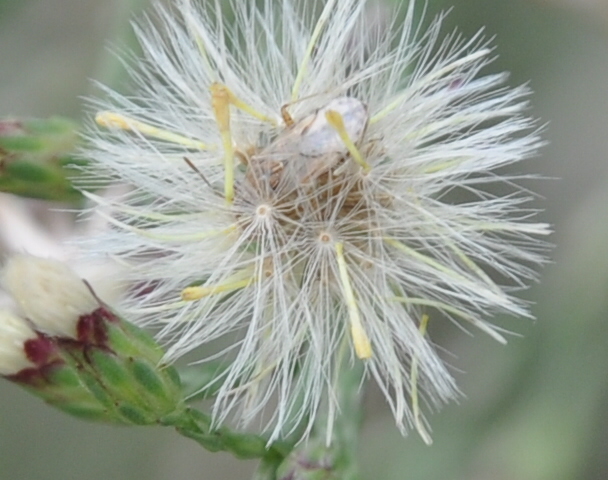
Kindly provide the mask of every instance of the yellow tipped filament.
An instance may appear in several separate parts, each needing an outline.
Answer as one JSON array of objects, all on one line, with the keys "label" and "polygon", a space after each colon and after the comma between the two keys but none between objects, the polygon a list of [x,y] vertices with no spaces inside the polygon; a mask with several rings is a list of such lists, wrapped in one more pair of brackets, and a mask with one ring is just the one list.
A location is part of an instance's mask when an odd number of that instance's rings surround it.
[{"label": "yellow tipped filament", "polygon": [[211,87],[212,98],[211,103],[221,136],[224,153],[224,163],[225,175],[224,190],[225,198],[227,203],[232,203],[234,196],[234,149],[230,127],[230,92],[225,86],[218,84],[213,84]]},{"label": "yellow tipped filament", "polygon": [[336,0],[329,0],[326,4],[316,24],[306,49],[305,53],[299,66],[297,75],[292,88],[292,102],[298,99],[300,88],[306,74],[308,65],[313,55],[314,50],[321,35],[326,25],[335,9]]},{"label": "yellow tipped filament", "polygon": [[371,358],[373,353],[370,341],[362,325],[359,310],[356,303],[354,292],[351,285],[343,250],[343,244],[339,241],[335,246],[340,277],[345,297],[350,319],[350,331],[357,357],[361,359],[367,359]]},{"label": "yellow tipped filament", "polygon": [[449,64],[439,69],[433,70],[427,75],[420,78],[406,89],[392,102],[370,119],[370,124],[374,124],[384,118],[390,113],[399,107],[408,97],[412,96],[421,89],[433,85],[436,80],[461,67],[475,62],[491,53],[491,49],[485,48],[476,51]]},{"label": "yellow tipped filament", "polygon": [[96,123],[103,127],[141,133],[142,135],[200,150],[211,150],[215,148],[199,141],[144,123],[115,112],[104,111],[97,114],[95,118]]},{"label": "yellow tipped filament", "polygon": [[211,101],[212,107],[220,132],[224,154],[225,181],[224,192],[227,203],[232,203],[234,196],[234,162],[235,152],[231,133],[230,122],[230,104],[241,110],[265,122],[269,122],[273,125],[278,125],[275,120],[259,112],[249,105],[242,101],[225,85],[218,83],[213,83],[210,88],[212,97]]},{"label": "yellow tipped filament", "polygon": [[365,161],[361,153],[352,140],[345,127],[342,115],[336,111],[332,110],[328,110],[325,114],[327,120],[329,124],[338,134],[354,160],[363,168],[365,172],[369,172],[371,170],[371,166]]},{"label": "yellow tipped filament", "polygon": [[[430,435],[427,431],[423,423],[420,413],[418,390],[419,356],[414,356],[412,360],[410,375],[410,387],[412,402],[412,408],[415,426],[419,434],[425,443],[428,445],[432,444],[432,439]],[[429,319],[428,315],[423,315],[420,323],[419,330],[422,336],[425,335]]]},{"label": "yellow tipped filament", "polygon": [[227,102],[235,107],[264,122],[269,123],[276,126],[278,121],[256,110],[251,106],[241,100],[226,86],[218,83],[215,83],[210,86],[213,95],[216,91],[220,95],[225,97]]},{"label": "yellow tipped filament", "polygon": [[199,300],[205,297],[217,294],[230,292],[244,288],[246,288],[253,280],[251,277],[246,279],[240,280],[219,285],[203,286],[194,286],[185,288],[182,292],[181,295],[182,300],[187,301],[192,301]]}]

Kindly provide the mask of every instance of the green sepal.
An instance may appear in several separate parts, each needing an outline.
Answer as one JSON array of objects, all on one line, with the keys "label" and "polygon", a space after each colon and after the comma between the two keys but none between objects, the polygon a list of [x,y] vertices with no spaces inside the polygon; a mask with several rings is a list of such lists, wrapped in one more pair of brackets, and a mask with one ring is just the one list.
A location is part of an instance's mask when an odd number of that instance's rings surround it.
[{"label": "green sepal", "polygon": [[157,423],[157,418],[148,411],[144,410],[140,408],[136,405],[125,403],[119,403],[117,407],[118,411],[127,422],[132,424],[141,426],[150,425]]},{"label": "green sepal", "polygon": [[[63,342],[61,347],[68,370],[49,378],[50,384],[41,389],[37,387],[33,391],[48,402],[69,413],[73,411],[98,411],[99,415],[87,414],[95,419],[111,423],[145,425],[158,424],[161,418],[182,407],[182,400],[179,379],[170,367],[163,368],[145,358],[158,356],[156,351],[151,355],[147,352],[138,351],[141,356],[120,356],[111,349],[112,344],[108,342],[108,347],[84,346],[78,342]],[[125,340],[122,336],[116,336]]]},{"label": "green sepal", "polygon": [[137,391],[138,398],[143,402],[158,410],[158,415],[164,416],[181,403],[183,396],[180,378],[175,368],[161,363],[164,353],[162,349],[147,332],[125,321],[108,322],[107,328],[108,340],[108,346],[119,360],[128,373],[130,380]]},{"label": "green sepal", "polygon": [[[85,362],[84,357],[80,359],[72,358],[72,364],[77,372],[80,379],[83,385],[97,401],[99,404],[107,409],[108,417],[107,421],[123,423],[119,418],[114,418],[116,410],[116,402],[104,384],[100,382],[98,377],[94,370]],[[59,389],[62,385],[58,385]]]},{"label": "green sepal", "polygon": [[[48,404],[69,414],[86,420],[107,422],[112,416],[109,412],[108,405],[104,405],[85,383],[79,369],[75,368],[73,363],[68,361],[50,365],[36,374],[12,378],[16,383]],[[121,421],[117,423],[125,423]]]},{"label": "green sepal", "polygon": [[118,405],[124,403],[133,403],[141,401],[139,393],[128,370],[125,366],[123,362],[110,352],[105,352],[101,350],[95,350],[88,353],[89,367],[86,372],[84,370],[82,375],[93,376],[90,380],[97,383],[104,390],[104,394],[113,404]]},{"label": "green sepal", "polygon": [[55,404],[52,405],[69,415],[86,421],[99,422],[107,422],[108,412],[106,408],[101,407],[98,405],[82,405],[71,403]]},{"label": "green sepal", "polygon": [[145,358],[151,362],[156,363],[160,363],[164,355],[164,351],[148,333],[132,324],[125,321],[120,320],[107,323],[108,344],[111,345],[112,350],[119,356],[127,358],[128,357]]},{"label": "green sepal", "polygon": [[166,385],[158,375],[158,370],[153,368],[147,363],[137,359],[134,359],[130,364],[130,370],[138,384],[145,392],[148,396],[161,400],[167,400],[170,398],[167,391]]},{"label": "green sepal", "polygon": [[109,391],[119,391],[123,393],[125,397],[137,397],[137,392],[131,386],[131,378],[124,365],[113,353],[95,349],[91,349],[87,354],[87,359],[97,381],[104,384]]},{"label": "green sepal", "polygon": [[[121,321],[117,322],[112,321],[107,324],[107,349],[93,348],[85,355],[87,364],[81,373],[86,376],[86,383],[100,401],[107,405],[109,400],[116,408],[116,413],[121,417],[114,420],[142,425],[159,423],[162,419],[181,407],[183,401],[179,377],[172,367],[159,364],[162,354],[161,348],[139,329]],[[98,391],[101,387],[103,394]]]}]

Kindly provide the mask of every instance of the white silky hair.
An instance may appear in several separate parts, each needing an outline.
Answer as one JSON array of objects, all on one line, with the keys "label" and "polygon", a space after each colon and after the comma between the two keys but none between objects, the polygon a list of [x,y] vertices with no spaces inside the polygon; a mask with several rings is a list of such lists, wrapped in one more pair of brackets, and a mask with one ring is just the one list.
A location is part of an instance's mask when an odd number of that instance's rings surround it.
[{"label": "white silky hair", "polygon": [[77,324],[80,317],[96,310],[100,305],[85,283],[65,264],[57,260],[41,258],[25,254],[18,254],[9,258],[2,271],[2,283],[4,287],[10,294],[17,305],[19,313],[30,320],[41,331],[49,334],[73,339],[77,337]]}]

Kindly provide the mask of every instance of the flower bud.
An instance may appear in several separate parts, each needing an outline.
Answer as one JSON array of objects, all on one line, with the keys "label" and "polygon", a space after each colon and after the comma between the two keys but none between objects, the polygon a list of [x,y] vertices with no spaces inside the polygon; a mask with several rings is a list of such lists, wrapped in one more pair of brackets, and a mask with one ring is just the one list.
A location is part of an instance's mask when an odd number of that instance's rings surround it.
[{"label": "flower bud", "polygon": [[179,376],[173,368],[162,364],[164,351],[147,333],[119,317],[106,305],[99,300],[85,282],[64,264],[58,261],[23,255],[10,258],[4,270],[3,282],[25,316],[34,324],[36,331],[28,326],[25,320],[6,314],[8,320],[0,325],[0,345],[0,368],[6,365],[0,372],[52,405],[76,416],[122,424],[154,424],[183,407]]},{"label": "flower bud", "polygon": [[25,321],[7,310],[0,310],[0,375],[7,376],[16,374],[25,369],[33,367],[34,363],[29,359],[26,353],[25,345],[28,341],[36,338],[37,334],[29,327]]},{"label": "flower bud", "polygon": [[39,258],[27,255],[17,255],[10,259],[4,269],[3,280],[5,287],[14,298],[25,317],[29,319],[42,331],[51,335],[63,337],[77,338],[77,325],[80,317],[99,308],[99,302],[80,278],[64,264],[56,260]]},{"label": "flower bud", "polygon": [[79,202],[83,195],[73,187],[70,177],[74,178],[76,172],[71,166],[82,162],[71,155],[78,141],[77,125],[69,120],[57,117],[45,119],[0,119],[0,160],[2,160],[2,174],[0,178],[0,191],[11,193],[26,197],[65,202]]}]

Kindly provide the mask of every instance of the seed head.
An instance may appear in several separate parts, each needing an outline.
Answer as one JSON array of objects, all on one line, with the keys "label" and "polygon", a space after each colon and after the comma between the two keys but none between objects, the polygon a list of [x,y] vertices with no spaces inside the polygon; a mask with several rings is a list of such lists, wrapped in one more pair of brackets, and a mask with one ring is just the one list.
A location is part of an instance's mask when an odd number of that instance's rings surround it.
[{"label": "seed head", "polygon": [[532,267],[542,261],[542,244],[535,238],[548,232],[547,225],[533,222],[528,193],[502,168],[531,156],[541,144],[533,121],[525,115],[527,87],[506,88],[504,74],[482,75],[481,70],[491,62],[492,51],[479,35],[468,41],[453,35],[439,42],[440,19],[424,33],[415,19],[413,2],[382,35],[369,24],[363,0],[329,0],[325,2],[265,1],[258,11],[257,2],[233,2],[235,24],[225,23],[218,8],[213,13],[181,0],[174,12],[159,7],[160,28],[147,21],[136,28],[145,57],[133,63],[134,95],[124,96],[106,88],[107,100],[92,101],[99,112],[89,134],[90,181],[120,180],[132,189],[115,201],[88,193],[113,227],[107,235],[93,239],[92,252],[120,260],[133,287],[120,307],[127,319],[159,328],[159,336],[169,344],[168,359],[175,359],[205,344],[204,359],[220,355],[229,363],[214,407],[217,421],[234,413],[247,422],[276,402],[269,425],[274,439],[304,418],[313,420],[323,401],[328,403],[330,424],[335,412],[335,384],[343,361],[364,362],[367,376],[377,380],[403,432],[412,424],[428,439],[419,410],[419,396],[435,408],[458,394],[454,381],[426,334],[426,322],[443,318],[479,328],[502,342],[504,337],[486,319],[496,313],[528,315],[525,305],[510,294],[535,276]]}]

